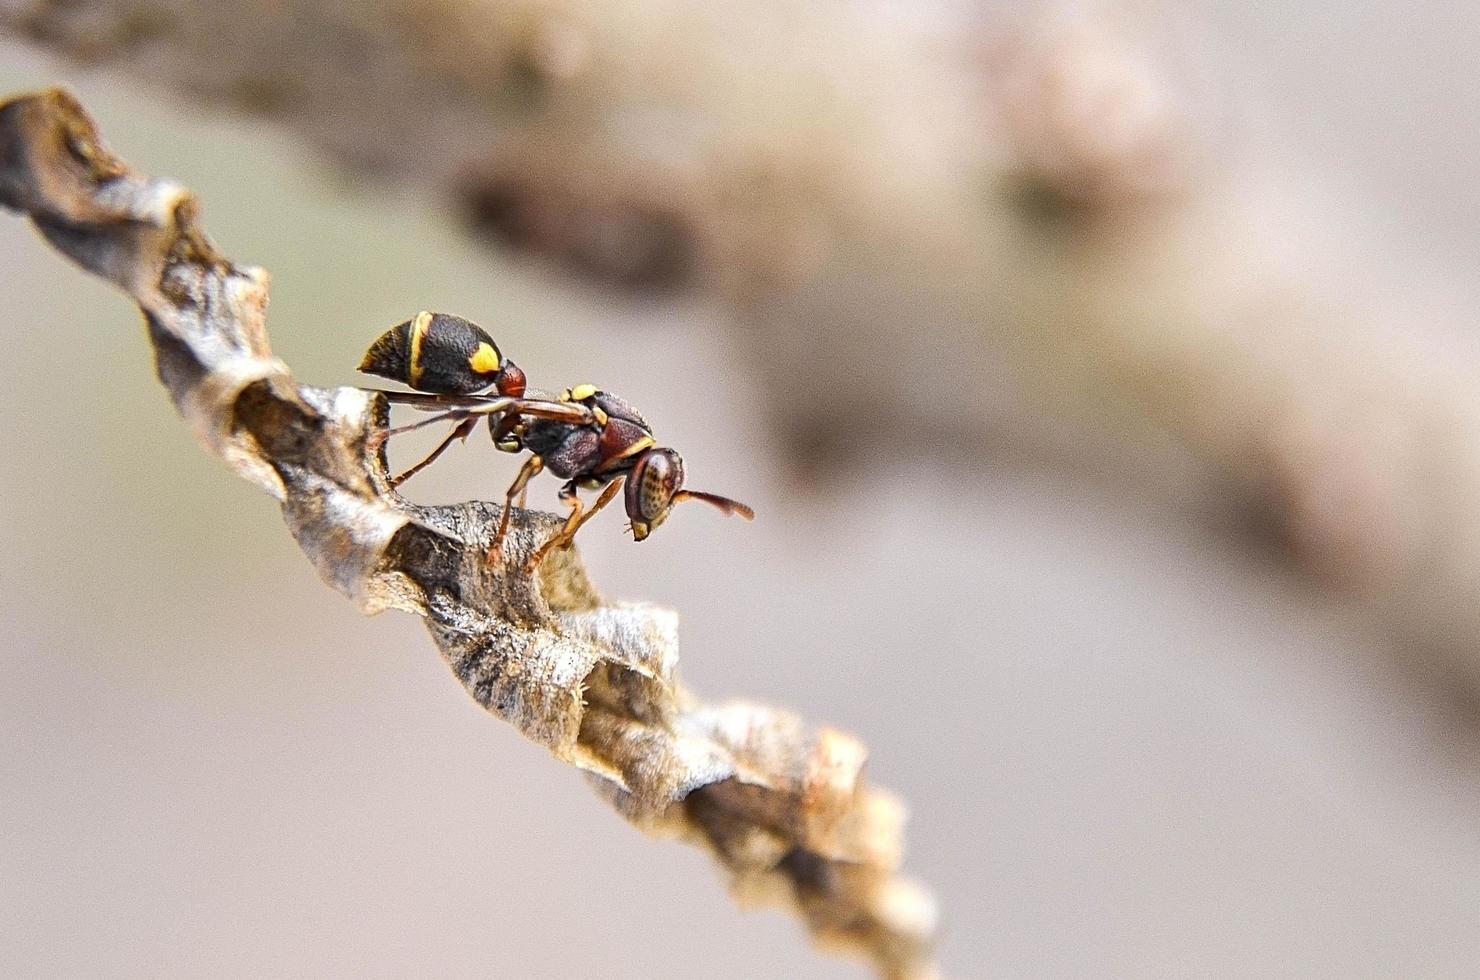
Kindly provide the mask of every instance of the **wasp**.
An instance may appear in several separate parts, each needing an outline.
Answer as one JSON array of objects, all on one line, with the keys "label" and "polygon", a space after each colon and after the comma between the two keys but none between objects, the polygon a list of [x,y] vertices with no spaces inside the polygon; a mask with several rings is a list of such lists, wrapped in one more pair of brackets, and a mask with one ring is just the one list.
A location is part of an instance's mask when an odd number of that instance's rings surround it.
[{"label": "wasp", "polygon": [[[424,394],[383,392],[391,400],[442,411],[430,418],[386,432],[384,438],[448,420],[457,423],[452,433],[424,460],[392,481],[395,486],[434,461],[455,439],[465,438],[485,416],[494,443],[502,452],[530,452],[507,491],[500,522],[490,546],[489,559],[496,557],[505,537],[514,500],[523,498],[531,478],[546,470],[565,481],[558,497],[570,510],[564,526],[531,556],[524,569],[531,572],[552,549],[570,544],[578,530],[625,489],[624,502],[633,539],[642,541],[667,519],[674,505],[689,500],[705,501],[725,513],[752,520],[755,512],[747,505],[717,494],[686,489],[683,459],[675,449],[657,446],[651,426],[636,408],[618,396],[587,383],[563,390],[552,400],[527,397],[524,373],[504,358],[488,334],[462,318],[425,313],[389,331],[370,346],[360,370],[405,382]],[[601,490],[595,502],[587,509],[579,498],[579,489]]]}]

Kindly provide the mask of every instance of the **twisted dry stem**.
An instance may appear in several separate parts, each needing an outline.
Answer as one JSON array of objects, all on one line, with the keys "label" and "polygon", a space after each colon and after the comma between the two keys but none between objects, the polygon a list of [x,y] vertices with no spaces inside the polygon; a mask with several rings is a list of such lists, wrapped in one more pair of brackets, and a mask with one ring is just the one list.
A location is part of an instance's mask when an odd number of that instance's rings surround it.
[{"label": "twisted dry stem", "polygon": [[197,226],[197,201],[178,184],[136,176],[104,146],[91,120],[69,93],[53,89],[0,103],[0,203],[27,214],[53,246],[132,296],[145,315],[161,381],[206,448],[279,500],[289,528],[324,580],[370,613],[393,607],[421,616],[451,669],[480,704],[582,771],[619,812],[641,828],[705,844],[730,873],[737,895],[793,907],[818,939],[862,952],[887,977],[932,976],[933,906],[924,890],[897,875],[903,811],[895,798],[863,782],[864,749],[854,738],[826,728],[811,730],[791,713],[740,702],[705,704],[676,680],[676,615],[666,609],[603,602],[571,550],[553,553],[534,578],[517,573],[521,564],[561,523],[554,515],[515,510],[499,564],[488,568],[482,559],[501,510],[488,502],[421,508],[398,498],[389,483],[376,434],[387,422],[384,399],[358,389],[300,386],[270,351],[264,322],[268,277],[261,269],[236,267],[216,251]]}]

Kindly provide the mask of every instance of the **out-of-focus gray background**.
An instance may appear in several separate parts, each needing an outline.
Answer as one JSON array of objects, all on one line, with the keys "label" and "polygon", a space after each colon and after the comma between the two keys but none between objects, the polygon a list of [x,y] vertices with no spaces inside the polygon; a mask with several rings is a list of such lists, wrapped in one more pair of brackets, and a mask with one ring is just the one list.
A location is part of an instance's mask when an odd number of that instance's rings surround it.
[{"label": "out-of-focus gray background", "polygon": [[[691,299],[614,301],[525,262],[492,258],[415,193],[372,192],[268,125],[195,106],[5,44],[0,47],[0,90],[71,83],[122,155],[143,171],[177,178],[202,196],[207,230],[228,255],[272,271],[272,344],[304,381],[354,384],[353,364],[374,334],[424,307],[459,312],[487,326],[537,382],[598,381],[628,396],[686,456],[693,485],[750,501],[761,516],[749,527],[694,507],[639,547],[608,514],[581,534],[581,552],[602,590],[680,609],[684,678],[705,694],[777,701],[859,734],[871,748],[870,774],[911,804],[908,870],[936,890],[944,920],[943,963],[952,976],[1471,976],[1480,964],[1480,779],[1474,707],[1392,655],[1390,640],[1234,530],[1119,498],[1037,466],[950,465],[883,445],[866,469],[806,475],[781,464],[769,438],[770,391],[713,309]],[[18,220],[0,221],[0,310],[7,370],[0,396],[0,975],[17,976],[857,977],[861,969],[809,950],[800,925],[778,913],[736,911],[702,853],[641,836],[604,808],[574,774],[482,713],[458,688],[411,617],[363,618],[315,578],[265,498],[202,455],[156,385],[138,317],[123,299],[69,267]],[[1477,16],[1468,5],[1375,3],[1206,9],[1220,59],[1255,91],[1261,133],[1322,176],[1310,192],[1362,213],[1352,224],[1458,296],[1480,295]],[[477,439],[410,485],[423,501],[498,496],[514,466]],[[553,505],[554,481],[537,484],[532,499]]]}]

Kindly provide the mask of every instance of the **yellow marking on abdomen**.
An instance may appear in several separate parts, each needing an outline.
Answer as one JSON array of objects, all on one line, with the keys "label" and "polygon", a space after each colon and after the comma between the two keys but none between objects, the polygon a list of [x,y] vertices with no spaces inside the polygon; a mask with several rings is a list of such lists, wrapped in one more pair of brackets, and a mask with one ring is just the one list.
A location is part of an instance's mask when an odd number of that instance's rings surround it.
[{"label": "yellow marking on abdomen", "polygon": [[421,362],[421,352],[423,340],[429,330],[432,320],[432,313],[422,310],[413,320],[411,325],[409,351],[409,382],[412,387],[416,387],[423,373]]},{"label": "yellow marking on abdomen", "polygon": [[496,349],[486,342],[480,342],[476,350],[469,358],[468,364],[474,372],[481,374],[492,374],[498,372],[500,365],[500,357]]}]

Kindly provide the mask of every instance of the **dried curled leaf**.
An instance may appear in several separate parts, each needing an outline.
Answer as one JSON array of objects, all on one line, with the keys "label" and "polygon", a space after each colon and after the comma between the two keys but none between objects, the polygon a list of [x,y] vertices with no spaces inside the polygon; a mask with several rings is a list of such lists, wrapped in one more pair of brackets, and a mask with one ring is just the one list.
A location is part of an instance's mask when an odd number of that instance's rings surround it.
[{"label": "dried curled leaf", "polygon": [[280,501],[287,525],[324,580],[370,613],[393,607],[421,616],[452,671],[480,704],[588,775],[592,785],[634,824],[707,845],[732,875],[737,895],[796,908],[816,937],[864,952],[887,977],[931,977],[934,912],[929,895],[897,874],[904,810],[892,796],[863,782],[864,749],[854,738],[828,728],[811,729],[789,712],[741,702],[707,705],[677,683],[676,614],[650,605],[605,603],[592,586],[573,550],[553,553],[533,578],[518,571],[524,561],[561,523],[555,515],[515,510],[500,565],[483,561],[501,508],[484,502],[422,508],[403,500],[389,487],[383,453],[369,436],[384,428],[387,408],[381,397],[356,389],[300,386],[270,350],[264,321],[268,276],[260,269],[237,267],[219,254],[198,228],[196,200],[178,184],[136,176],[106,148],[81,106],[66,91],[50,90],[0,103],[0,203],[27,214],[51,244],[134,298],[146,318],[161,380],[205,447]]}]

